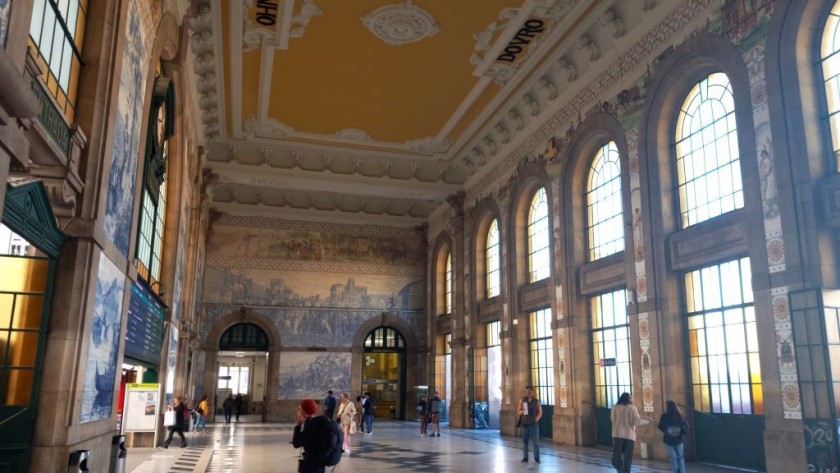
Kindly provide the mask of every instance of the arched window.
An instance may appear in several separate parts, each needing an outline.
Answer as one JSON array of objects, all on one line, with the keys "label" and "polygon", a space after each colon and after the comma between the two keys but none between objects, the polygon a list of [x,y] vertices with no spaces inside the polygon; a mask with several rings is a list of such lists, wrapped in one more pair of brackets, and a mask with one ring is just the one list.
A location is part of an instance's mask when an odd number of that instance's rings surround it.
[{"label": "arched window", "polygon": [[452,256],[450,251],[447,256],[446,260],[445,271],[444,305],[445,314],[452,314],[452,284],[453,280],[452,265]]},{"label": "arched window", "polygon": [[623,213],[621,187],[621,169],[618,150],[614,141],[610,141],[598,150],[593,159],[587,181],[586,195],[587,215],[587,226],[589,249],[589,262],[620,252],[624,249],[624,231],[622,217]]},{"label": "arched window", "polygon": [[264,330],[260,327],[252,323],[239,323],[230,327],[222,334],[219,344],[219,349],[225,351],[268,351],[269,346],[268,337]]},{"label": "arched window", "polygon": [[688,94],[678,115],[675,138],[677,175],[678,180],[681,218],[681,227],[686,228],[744,206],[736,120],[734,112],[734,98],[729,78],[723,73],[713,73],[696,84]]},{"label": "arched window", "polygon": [[152,289],[160,293],[160,285],[155,283],[160,280],[165,218],[167,185],[166,180],[166,172],[168,157],[168,141],[174,133],[174,91],[170,80],[159,75],[155,80],[150,118],[147,133],[146,153],[144,167],[140,219],[136,249],[136,265],[140,276],[147,281]]},{"label": "arched window", "polygon": [[528,220],[528,242],[530,283],[547,278],[550,272],[549,231],[548,224],[548,206],[545,189],[540,187],[535,194],[531,202]]},{"label": "arched window", "polygon": [[366,351],[376,349],[394,349],[403,350],[406,346],[405,341],[401,333],[392,327],[381,326],[371,331],[366,338],[364,345]]},{"label": "arched window", "polygon": [[840,171],[840,53],[840,6],[840,2],[836,2],[828,17],[823,33],[821,49],[822,68],[826,92],[826,104],[831,131],[833,148],[835,155],[835,164]]},{"label": "arched window", "polygon": [[488,230],[485,247],[486,279],[486,296],[488,299],[496,296],[500,294],[500,244],[498,224],[498,220],[494,219],[491,223]]}]

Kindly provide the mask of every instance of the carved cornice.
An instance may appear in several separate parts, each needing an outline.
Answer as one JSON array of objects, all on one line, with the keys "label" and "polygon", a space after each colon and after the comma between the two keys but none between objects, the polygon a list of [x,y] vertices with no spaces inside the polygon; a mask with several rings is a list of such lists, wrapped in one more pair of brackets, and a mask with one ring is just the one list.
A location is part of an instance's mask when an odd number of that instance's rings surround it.
[{"label": "carved cornice", "polygon": [[191,48],[194,58],[193,64],[196,77],[196,84],[197,102],[201,111],[200,115],[202,119],[201,126],[205,140],[213,140],[219,138],[222,127],[222,116],[218,99],[219,82],[221,74],[217,72],[219,68],[217,60],[216,48],[218,29],[214,23],[212,7],[216,2],[206,1],[198,1],[195,6],[193,17],[189,19],[191,30]]}]

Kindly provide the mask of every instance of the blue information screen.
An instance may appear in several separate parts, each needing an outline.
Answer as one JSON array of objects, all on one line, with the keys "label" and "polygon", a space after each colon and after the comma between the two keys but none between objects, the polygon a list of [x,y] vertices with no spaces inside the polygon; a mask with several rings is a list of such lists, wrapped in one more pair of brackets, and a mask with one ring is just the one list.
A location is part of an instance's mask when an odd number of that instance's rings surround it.
[{"label": "blue information screen", "polygon": [[131,287],[131,292],[128,311],[128,324],[126,332],[125,356],[156,365],[160,363],[165,311],[164,305],[147,289],[140,282],[134,282]]}]

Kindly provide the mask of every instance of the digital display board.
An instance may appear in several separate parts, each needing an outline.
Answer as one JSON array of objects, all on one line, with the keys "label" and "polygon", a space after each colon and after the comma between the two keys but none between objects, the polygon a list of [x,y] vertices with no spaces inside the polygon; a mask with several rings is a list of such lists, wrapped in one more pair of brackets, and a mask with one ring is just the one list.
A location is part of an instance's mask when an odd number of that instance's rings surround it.
[{"label": "digital display board", "polygon": [[131,292],[128,310],[128,323],[126,331],[125,356],[157,365],[160,363],[164,328],[165,307],[153,294],[139,282],[134,282],[131,287]]}]

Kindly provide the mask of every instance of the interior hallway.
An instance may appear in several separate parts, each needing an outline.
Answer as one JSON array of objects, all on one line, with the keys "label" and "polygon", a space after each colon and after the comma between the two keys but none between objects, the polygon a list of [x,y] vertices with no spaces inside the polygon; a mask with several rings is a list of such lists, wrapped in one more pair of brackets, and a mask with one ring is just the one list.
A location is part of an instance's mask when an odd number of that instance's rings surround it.
[{"label": "interior hallway", "polygon": [[[545,439],[541,443],[541,463],[521,463],[521,439],[499,435],[498,431],[450,429],[444,425],[440,438],[420,437],[418,423],[376,420],[373,436],[353,435],[350,457],[343,457],[335,472],[385,472],[402,471],[425,472],[470,472],[561,471],[565,473],[613,472],[609,462],[610,452],[600,449],[567,447],[556,445]],[[219,425],[209,426],[207,433],[189,433],[190,447],[185,449],[130,449],[127,472],[132,473],[192,472],[197,473],[280,473],[297,471],[298,450],[291,446],[292,424],[265,424],[241,423],[229,426]],[[636,459],[633,471],[641,473],[668,473],[670,469],[666,462],[647,461]],[[687,468],[694,473],[719,473],[731,470],[692,462]]]}]

